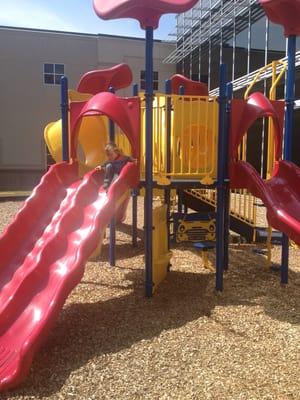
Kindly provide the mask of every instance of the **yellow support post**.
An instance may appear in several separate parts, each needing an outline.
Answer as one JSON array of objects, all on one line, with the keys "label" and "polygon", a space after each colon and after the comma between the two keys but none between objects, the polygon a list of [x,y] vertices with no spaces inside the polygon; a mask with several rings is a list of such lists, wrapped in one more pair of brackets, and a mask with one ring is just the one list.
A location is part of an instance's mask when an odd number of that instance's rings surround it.
[{"label": "yellow support post", "polygon": [[157,289],[158,285],[166,278],[172,255],[172,252],[168,250],[168,238],[167,215],[167,205],[163,205],[158,207],[153,210],[153,224],[154,228],[153,233],[153,285],[153,292]]}]

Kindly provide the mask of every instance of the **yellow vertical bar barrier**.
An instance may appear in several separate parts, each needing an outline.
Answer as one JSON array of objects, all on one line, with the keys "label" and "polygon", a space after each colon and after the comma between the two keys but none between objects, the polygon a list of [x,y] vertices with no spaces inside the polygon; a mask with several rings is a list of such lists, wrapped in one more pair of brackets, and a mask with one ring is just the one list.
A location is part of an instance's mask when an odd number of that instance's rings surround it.
[{"label": "yellow vertical bar barrier", "polygon": [[[179,95],[173,95],[169,97],[173,106],[171,113],[172,124],[171,139],[171,169],[169,175],[174,179],[184,178],[201,180],[208,178],[213,182],[216,178],[216,154],[215,156],[217,137],[217,121],[215,121],[218,105],[216,99],[196,96],[191,97]],[[166,171],[166,105],[168,98],[164,95],[156,95],[153,106],[154,111],[153,114],[153,151],[154,155],[153,164],[153,172],[160,176],[162,184],[168,184]],[[143,162],[141,167],[144,173],[144,161],[145,146],[143,137],[142,142],[142,152]],[[142,112],[144,122],[144,110]]]},{"label": "yellow vertical bar barrier", "polygon": [[[173,129],[173,133],[171,143],[172,155],[171,153],[172,158],[172,162],[171,163],[172,167],[172,171],[175,171],[176,159],[176,148],[177,144],[176,143],[177,141],[174,128],[174,122],[172,123]],[[175,106],[175,104],[174,97],[171,97],[171,109],[173,109],[174,110]],[[173,110],[173,119],[174,117],[174,112]]]},{"label": "yellow vertical bar barrier", "polygon": [[183,148],[184,130],[184,123],[186,116],[186,110],[184,106],[184,100],[183,96],[181,96],[180,101],[181,101],[182,115],[181,125],[180,136],[180,161],[181,159],[180,168],[180,172],[182,175],[183,171],[183,165],[184,159]]},{"label": "yellow vertical bar barrier", "polygon": [[197,104],[197,120],[196,118],[197,124],[197,138],[196,157],[196,167],[198,172],[200,168],[200,150],[201,152],[200,145],[200,132],[201,114],[200,116],[201,110],[201,105],[198,99]]},{"label": "yellow vertical bar barrier", "polygon": [[[188,102],[189,104],[189,117],[188,124],[189,130],[188,128],[189,133],[189,137],[188,144],[189,144],[188,149],[188,160],[185,161],[188,161],[188,172],[190,175],[191,171],[191,158],[192,134],[192,106],[193,102],[192,98],[189,98]],[[185,149],[185,155],[187,155],[186,147],[186,143],[184,147]]]},{"label": "yellow vertical bar barrier", "polygon": [[205,107],[203,107],[205,113],[205,117],[204,136],[204,150],[202,153],[204,157],[204,165],[205,173],[207,174],[209,173],[208,168],[208,149],[209,151],[208,142],[209,144],[208,136],[209,128],[208,130],[209,118],[209,106],[210,104],[208,100],[205,105]]},{"label": "yellow vertical bar barrier", "polygon": [[157,96],[157,148],[158,166],[158,172],[161,172],[162,170],[161,157],[161,149],[162,151],[161,144],[161,96]]}]

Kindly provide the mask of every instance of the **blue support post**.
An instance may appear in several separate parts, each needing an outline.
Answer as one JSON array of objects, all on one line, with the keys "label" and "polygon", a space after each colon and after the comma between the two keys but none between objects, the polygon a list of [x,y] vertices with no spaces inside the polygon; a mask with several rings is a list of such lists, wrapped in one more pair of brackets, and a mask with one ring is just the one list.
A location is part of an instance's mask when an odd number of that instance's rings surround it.
[{"label": "blue support post", "polygon": [[[133,189],[132,192],[132,243],[133,247],[137,247],[137,236],[138,238],[137,229],[137,211],[138,189]],[[138,96],[138,85],[136,84],[134,85],[133,86],[133,96]]]},{"label": "blue support post", "polygon": [[[225,159],[224,163],[225,165],[225,199],[224,222],[224,270],[228,270],[229,262],[229,237],[230,215],[230,187],[228,158],[229,150],[229,138],[227,133],[225,139],[225,143],[224,147]],[[226,110],[226,128],[228,134],[230,127],[231,104],[230,101],[232,100],[233,94],[233,87],[232,83],[228,83],[226,87],[226,95],[227,99]]]},{"label": "blue support post", "polygon": [[[114,122],[111,120],[109,120],[109,140],[110,142],[114,142],[115,140],[115,129]],[[115,91],[113,87],[109,87],[108,91],[111,93],[115,93]]]},{"label": "blue support post", "polygon": [[[182,213],[184,212],[182,200],[182,193],[180,189],[177,190],[178,204],[178,213]],[[179,88],[178,94],[182,96],[184,96],[185,92],[185,89],[183,85],[180,85]]]},{"label": "blue support post", "polygon": [[62,160],[68,162],[69,162],[69,118],[68,113],[69,109],[68,90],[68,80],[66,76],[63,76],[60,81],[61,85],[61,109],[62,131]]},{"label": "blue support post", "polygon": [[182,95],[182,97],[185,93],[185,89],[183,85],[180,85],[179,88],[179,95]]},{"label": "blue support post", "polygon": [[224,241],[225,233],[225,221],[226,199],[226,172],[228,161],[228,156],[225,151],[227,147],[226,142],[228,140],[226,119],[227,96],[226,98],[227,69],[225,64],[221,64],[220,69],[220,81],[219,104],[219,127],[218,150],[217,188],[217,210],[216,233],[216,290],[221,291],[223,290],[223,281],[224,259],[225,239]]},{"label": "blue support post", "polygon": [[153,249],[153,240],[152,236],[153,230],[153,217],[152,213],[153,197],[153,138],[152,134],[153,128],[153,123],[152,119],[153,111],[153,35],[153,27],[146,27],[146,55],[145,59],[146,83],[145,97],[146,105],[146,136],[145,140],[146,146],[145,177],[145,288],[147,298],[152,297],[153,285],[153,269],[152,267],[153,257],[152,253]]},{"label": "blue support post", "polygon": [[138,202],[137,204],[138,196],[138,189],[133,189],[132,192],[132,245],[133,247],[137,247],[137,240],[138,236],[137,225],[137,218]]},{"label": "blue support post", "polygon": [[[166,80],[165,83],[166,105],[166,169],[167,175],[171,170],[171,101],[170,96],[172,91],[171,88],[171,80]],[[170,197],[172,192],[168,186],[165,190],[165,203],[167,207],[167,221],[168,243],[168,250],[170,250],[170,217],[171,201]]]},{"label": "blue support post", "polygon": [[[109,260],[110,266],[115,266],[116,264],[116,256],[115,252],[116,246],[116,222],[115,217],[113,217],[110,222],[110,226],[109,224],[110,230],[109,251]],[[115,142],[115,126],[113,121],[109,119],[109,138],[110,142]],[[114,88],[110,86],[109,91],[111,93],[115,93]]]},{"label": "blue support post", "polygon": [[296,42],[296,36],[293,35],[288,38],[288,63],[286,95],[285,104],[286,102],[285,123],[284,150],[284,159],[290,161],[292,157],[292,140],[293,120],[294,112],[295,90],[295,64]]},{"label": "blue support post", "polygon": [[115,248],[116,244],[116,227],[115,218],[113,217],[110,222],[110,232],[109,251],[109,260],[110,266],[114,267],[116,264]]},{"label": "blue support post", "polygon": [[[284,159],[290,161],[292,157],[292,144],[293,122],[294,111],[295,91],[295,65],[296,43],[296,37],[297,36],[293,35],[288,37],[288,66],[286,86],[286,99],[285,124],[284,147]],[[281,275],[281,284],[288,284],[288,276],[289,254],[289,239],[287,235],[283,234],[282,243]]]}]

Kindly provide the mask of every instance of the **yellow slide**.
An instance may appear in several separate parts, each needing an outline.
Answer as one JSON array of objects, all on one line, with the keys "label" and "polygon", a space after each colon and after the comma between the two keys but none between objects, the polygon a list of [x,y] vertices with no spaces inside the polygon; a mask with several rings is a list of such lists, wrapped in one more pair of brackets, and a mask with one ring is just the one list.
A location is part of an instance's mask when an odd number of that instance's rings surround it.
[{"label": "yellow slide", "polygon": [[[109,119],[105,116],[87,116],[83,118],[78,126],[78,136],[77,157],[80,164],[80,174],[83,174],[106,161],[106,158],[104,150],[105,146],[109,141]],[[44,134],[45,141],[52,157],[57,162],[62,161],[62,124],[61,119],[50,123],[45,127]],[[125,154],[131,154],[131,147],[127,138],[116,126],[115,139],[117,145],[122,149]],[[73,91],[69,91],[69,101],[81,101],[89,99],[91,96]]]},{"label": "yellow slide", "polygon": [[[82,119],[79,129],[77,153],[79,162],[84,169],[92,169],[105,161],[105,157],[104,148],[109,139],[108,134],[108,121],[106,117],[90,116]],[[59,121],[49,123],[46,127],[44,133],[45,140],[51,155],[56,162],[62,161],[62,124],[60,119]]]}]

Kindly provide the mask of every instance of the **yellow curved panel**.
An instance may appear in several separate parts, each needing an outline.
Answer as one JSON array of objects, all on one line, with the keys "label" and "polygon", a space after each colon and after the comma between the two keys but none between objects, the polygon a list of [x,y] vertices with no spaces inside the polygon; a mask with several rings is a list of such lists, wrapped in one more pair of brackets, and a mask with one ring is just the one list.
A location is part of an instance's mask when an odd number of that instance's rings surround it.
[{"label": "yellow curved panel", "polygon": [[49,123],[45,128],[44,131],[44,138],[50,153],[53,159],[57,162],[61,162],[62,160],[62,125],[61,120],[57,120],[59,121]]},{"label": "yellow curved panel", "polygon": [[77,153],[78,161],[82,164],[89,169],[95,168],[98,165],[103,163],[106,159],[104,150],[105,146],[109,139],[108,134],[108,121],[106,117],[93,116],[89,116],[81,119],[80,123],[78,125],[78,142]]},{"label": "yellow curved panel", "polygon": [[[105,145],[108,141],[108,119],[105,117],[93,116],[83,117],[78,126],[78,139],[77,154],[78,160],[84,170],[88,170],[94,168],[106,160],[104,149]],[[62,127],[61,120],[47,124],[44,133],[44,137],[48,148],[51,155],[56,162],[62,161]]]}]

